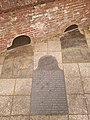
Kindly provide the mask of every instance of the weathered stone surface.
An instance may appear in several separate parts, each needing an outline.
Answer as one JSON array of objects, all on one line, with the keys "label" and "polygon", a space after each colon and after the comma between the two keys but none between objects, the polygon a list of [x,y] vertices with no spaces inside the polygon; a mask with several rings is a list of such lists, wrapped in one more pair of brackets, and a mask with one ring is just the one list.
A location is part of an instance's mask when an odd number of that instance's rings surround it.
[{"label": "weathered stone surface", "polygon": [[60,115],[62,116],[58,115],[56,116],[50,116],[50,119],[48,120],[68,120],[68,116],[66,115]]},{"label": "weathered stone surface", "polygon": [[10,115],[11,108],[12,104],[12,96],[0,96],[0,116]]},{"label": "weathered stone surface", "polygon": [[29,114],[30,110],[29,112],[30,108],[30,96],[15,96],[13,102],[12,115],[29,115]]},{"label": "weathered stone surface", "polygon": [[80,78],[65,78],[65,81],[67,94],[85,94],[83,92],[83,88]]},{"label": "weathered stone surface", "polygon": [[80,115],[85,114],[83,115],[87,114],[86,101],[84,96],[82,95],[68,95],[68,104],[69,110],[69,114],[73,114],[73,115],[77,114]]},{"label": "weathered stone surface", "polygon": [[0,117],[0,120],[10,120],[9,117]]},{"label": "weathered stone surface", "polygon": [[59,65],[60,64],[62,63],[62,53],[60,52],[48,52],[48,55],[50,55],[56,58],[56,59]]},{"label": "weathered stone surface", "polygon": [[50,117],[49,116],[41,115],[36,115],[34,116],[30,116],[30,120],[50,120]]},{"label": "weathered stone surface", "polygon": [[0,95],[13,95],[14,91],[15,81],[15,79],[0,79]]},{"label": "weathered stone surface", "polygon": [[88,114],[90,114],[90,94],[86,94],[85,96],[86,98],[87,106],[88,110]]},{"label": "weathered stone surface", "polygon": [[6,53],[4,52],[5,53],[1,53],[0,56],[0,65],[4,65],[3,64],[5,57]]},{"label": "weathered stone surface", "polygon": [[[56,41],[51,40],[53,41],[49,40],[48,41],[48,52],[61,52],[60,40],[54,40]],[[59,39],[59,38],[58,37],[58,39]]]},{"label": "weathered stone surface", "polygon": [[69,115],[69,120],[88,120],[88,116],[86,115]]},{"label": "weathered stone surface", "polygon": [[31,114],[68,114],[67,102],[65,86],[64,75],[63,71],[59,69],[57,61],[54,57],[50,56],[45,56],[43,57],[39,60],[38,67],[34,72],[33,77],[32,91],[31,104]]},{"label": "weathered stone surface", "polygon": [[34,51],[37,52],[47,52],[47,42],[41,41],[43,42],[36,42],[35,44]]},{"label": "weathered stone surface", "polygon": [[13,116],[9,119],[12,120],[30,120],[29,117],[30,116]]},{"label": "weathered stone surface", "polygon": [[82,78],[82,81],[85,94],[86,93],[90,93],[90,77],[88,78],[89,77],[86,78]]},{"label": "weathered stone surface", "polygon": [[34,70],[38,67],[38,63],[40,58],[48,54],[46,53],[48,52],[34,52]]},{"label": "weathered stone surface", "polygon": [[65,49],[70,48],[74,48],[87,47],[86,39],[84,35],[83,35],[79,32],[78,27],[77,29],[70,31],[66,33],[60,38],[62,50]]},{"label": "weathered stone surface", "polygon": [[80,77],[79,71],[78,64],[74,63],[70,64],[63,64],[64,68],[64,73],[66,78],[71,78]]},{"label": "weathered stone surface", "polygon": [[28,78],[28,79],[23,78],[25,79],[16,79],[15,93],[15,95],[31,95],[31,91],[32,79]]},{"label": "weathered stone surface", "polygon": [[0,76],[2,72],[2,69],[3,65],[0,65]]},{"label": "weathered stone surface", "polygon": [[81,63],[79,64],[81,75],[81,76],[85,78],[86,77],[90,77],[90,63]]},{"label": "weathered stone surface", "polygon": [[90,120],[90,114],[89,116],[89,120]]},{"label": "weathered stone surface", "polygon": [[28,78],[32,77],[33,65],[33,49],[30,45],[28,46],[20,47],[16,49],[14,49],[8,52],[6,57],[5,58],[4,64],[2,69],[1,78],[24,78],[28,77]]}]

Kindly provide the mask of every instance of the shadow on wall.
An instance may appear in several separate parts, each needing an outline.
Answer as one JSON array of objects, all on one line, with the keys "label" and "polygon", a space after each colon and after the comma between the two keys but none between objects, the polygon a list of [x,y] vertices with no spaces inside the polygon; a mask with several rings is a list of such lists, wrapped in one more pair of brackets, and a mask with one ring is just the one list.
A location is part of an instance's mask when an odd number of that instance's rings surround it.
[{"label": "shadow on wall", "polygon": [[51,114],[49,115],[54,114],[68,114],[67,100],[66,93],[65,85],[64,74],[63,70],[60,69],[58,65],[58,63],[55,57],[48,55],[41,57],[38,64],[38,68],[34,71],[33,76],[33,78],[32,83],[33,81],[32,88],[31,105],[31,113],[34,114],[45,114],[43,115]]},{"label": "shadow on wall", "polygon": [[13,48],[21,46],[26,45],[31,43],[31,41],[30,37],[26,36],[27,35],[24,35],[16,37],[13,41],[12,46],[8,47],[7,50],[13,49]]}]

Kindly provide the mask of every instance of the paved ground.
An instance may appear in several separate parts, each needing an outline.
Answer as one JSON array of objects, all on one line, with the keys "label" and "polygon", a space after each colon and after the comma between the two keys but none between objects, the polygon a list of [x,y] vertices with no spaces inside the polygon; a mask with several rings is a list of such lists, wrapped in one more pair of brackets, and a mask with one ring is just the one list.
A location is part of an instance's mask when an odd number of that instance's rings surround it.
[{"label": "paved ground", "polygon": [[[61,49],[60,39],[56,37],[57,38],[53,38],[53,40],[44,41],[36,43],[32,51],[34,52],[30,52],[30,59],[28,59],[29,55],[28,49],[24,49],[29,47],[24,47],[23,49],[26,56],[24,56],[23,55],[22,50],[17,54],[19,57],[19,55],[24,57],[23,58],[24,59],[25,57],[25,60],[22,66],[22,67],[19,64],[17,59],[15,62],[15,65],[19,66],[18,70],[18,71],[22,71],[23,70],[19,68],[25,68],[26,70],[26,66],[28,66],[30,60],[32,59],[33,66],[29,68],[29,70],[31,69],[35,70],[38,66],[38,62],[41,57],[45,55],[51,55],[57,59],[59,68],[64,71],[65,80],[67,97],[68,106],[69,114],[65,115],[36,115],[32,116],[30,107],[31,103],[31,97],[32,89],[31,91],[32,85],[32,76],[23,76],[13,77],[13,75],[9,73],[7,69],[13,67],[7,67],[14,63],[14,61],[9,59],[12,59],[14,54],[16,55],[16,54],[16,52],[11,52],[14,51],[18,51],[16,49],[6,53],[2,53],[0,56],[0,75],[1,73],[0,82],[0,120],[90,120],[90,60],[89,56],[90,54],[88,49],[89,48],[85,47],[85,51],[87,48],[88,55],[85,61],[80,59],[75,61],[76,57],[75,54],[71,54],[73,55],[73,60],[69,58],[67,62],[68,53],[65,58],[62,57],[64,53],[63,54],[63,50],[67,48],[64,47]],[[68,46],[68,48],[73,49],[74,47]],[[86,43],[83,42],[84,45],[86,46]],[[22,73],[25,75],[26,71]],[[85,56],[84,52],[83,51],[83,56]],[[81,46],[82,43],[78,43]],[[18,59],[22,60],[22,58],[22,57]],[[5,65],[6,63],[6,59],[7,61],[7,65]],[[9,74],[12,76],[9,78]],[[78,47],[81,49],[83,47]],[[26,61],[26,57],[27,59],[27,64]],[[14,60],[16,57],[15,55]],[[9,56],[9,57],[6,56],[10,55]],[[9,63],[11,62],[12,64]]]}]

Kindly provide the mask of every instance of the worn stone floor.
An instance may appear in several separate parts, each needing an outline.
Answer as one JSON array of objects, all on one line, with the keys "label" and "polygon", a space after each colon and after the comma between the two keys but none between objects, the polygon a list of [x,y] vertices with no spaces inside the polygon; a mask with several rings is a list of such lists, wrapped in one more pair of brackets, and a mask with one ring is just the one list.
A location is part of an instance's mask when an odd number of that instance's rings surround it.
[{"label": "worn stone floor", "polygon": [[[55,37],[51,40],[44,41],[40,41],[36,42],[34,47],[33,47],[29,45],[11,50],[6,52],[3,52],[0,56],[0,120],[90,120],[90,52],[85,41],[84,35],[83,37],[79,36],[78,37],[82,38],[82,42],[78,42],[77,39],[77,35],[76,36],[76,41],[75,45],[70,42],[71,44],[65,47],[64,41],[66,44],[64,37],[60,39],[61,38]],[[33,70],[36,70],[38,66],[38,62],[41,57],[45,56],[46,55],[51,55],[57,59],[59,68],[64,71],[64,73],[66,88],[68,106],[69,114],[65,115],[31,115],[30,105],[32,88],[32,76]],[[68,40],[72,41],[73,37],[68,37],[67,36]],[[83,50],[82,55],[79,51]],[[73,42],[75,40],[75,36],[74,34],[74,38]]]}]

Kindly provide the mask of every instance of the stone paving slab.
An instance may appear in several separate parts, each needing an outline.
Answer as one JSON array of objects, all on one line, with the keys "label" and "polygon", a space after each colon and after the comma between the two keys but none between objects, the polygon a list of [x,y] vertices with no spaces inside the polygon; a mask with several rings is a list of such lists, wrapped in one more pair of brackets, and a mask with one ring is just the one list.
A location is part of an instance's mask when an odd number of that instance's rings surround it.
[{"label": "stone paving slab", "polygon": [[79,63],[80,72],[82,77],[85,78],[86,77],[90,77],[90,63]]},{"label": "stone paving slab", "polygon": [[82,62],[80,63],[90,62],[90,54],[89,49],[85,47],[80,47],[82,48],[69,48],[62,50],[62,55],[63,63],[79,63]]},{"label": "stone paving slab", "polygon": [[2,72],[2,69],[3,65],[0,65],[0,76]]},{"label": "stone paving slab", "polygon": [[4,53],[0,53],[0,65],[3,65],[4,60],[6,55],[5,51]]},{"label": "stone paving slab", "polygon": [[79,77],[75,77],[77,78],[65,78],[65,81],[67,94],[84,94],[83,89],[82,83]]},{"label": "stone paving slab", "polygon": [[48,52],[61,52],[60,40],[56,40],[58,41],[48,41]]},{"label": "stone paving slab", "polygon": [[89,116],[89,120],[90,120],[90,114]]},{"label": "stone paving slab", "polygon": [[0,120],[10,120],[10,118],[8,117],[0,117]]},{"label": "stone paving slab", "polygon": [[32,79],[28,78],[30,79],[26,78],[28,79],[23,78],[25,79],[16,79],[15,93],[15,95],[31,95],[31,91]]},{"label": "stone paving slab", "polygon": [[50,120],[68,120],[68,116],[66,115],[58,115],[56,116],[52,115],[51,117],[50,115]]},{"label": "stone paving slab", "polygon": [[0,79],[0,95],[13,95],[14,91],[15,81],[15,79]]},{"label": "stone paving slab", "polygon": [[43,115],[36,115],[34,116],[30,116],[30,120],[68,120],[68,116],[66,115],[50,115],[52,116],[48,115],[47,116]]},{"label": "stone paving slab", "polygon": [[11,116],[10,120],[30,120],[29,116]]},{"label": "stone paving slab", "polygon": [[14,96],[13,104],[12,111],[12,115],[29,115],[30,107],[30,96]]},{"label": "stone paving slab", "polygon": [[10,113],[12,105],[12,96],[0,96],[0,116],[3,116],[10,115]]},{"label": "stone paving slab", "polygon": [[71,63],[73,64],[67,63],[62,65],[64,66],[64,73],[66,78],[73,78],[80,77],[79,68],[77,63]]},{"label": "stone paving slab", "polygon": [[34,116],[30,116],[30,120],[50,120],[50,117],[49,116],[41,115],[36,115]]},{"label": "stone paving slab", "polygon": [[85,94],[87,106],[89,116],[90,114],[90,94]]},{"label": "stone paving slab", "polygon": [[68,97],[67,96],[68,101],[69,113],[70,114],[77,115],[75,114],[80,115],[87,115],[87,110],[86,103],[86,99],[84,95],[80,95],[77,94],[73,95],[67,95]]},{"label": "stone paving slab", "polygon": [[90,94],[90,77],[85,77],[87,78],[82,78],[83,87],[84,89],[84,93],[88,94],[86,93]]},{"label": "stone paving slab", "polygon": [[59,69],[57,60],[54,57],[50,56],[46,56],[42,57],[39,61],[38,68],[34,71],[33,78],[32,90],[31,103],[31,114],[45,114],[43,115],[48,114],[68,114],[67,102],[66,93],[64,77],[64,75],[63,71]]},{"label": "stone paving slab", "polygon": [[88,120],[88,116],[86,115],[69,115],[69,120]]},{"label": "stone paving slab", "polygon": [[47,42],[43,41],[39,41],[35,43],[34,52],[47,52]]}]

